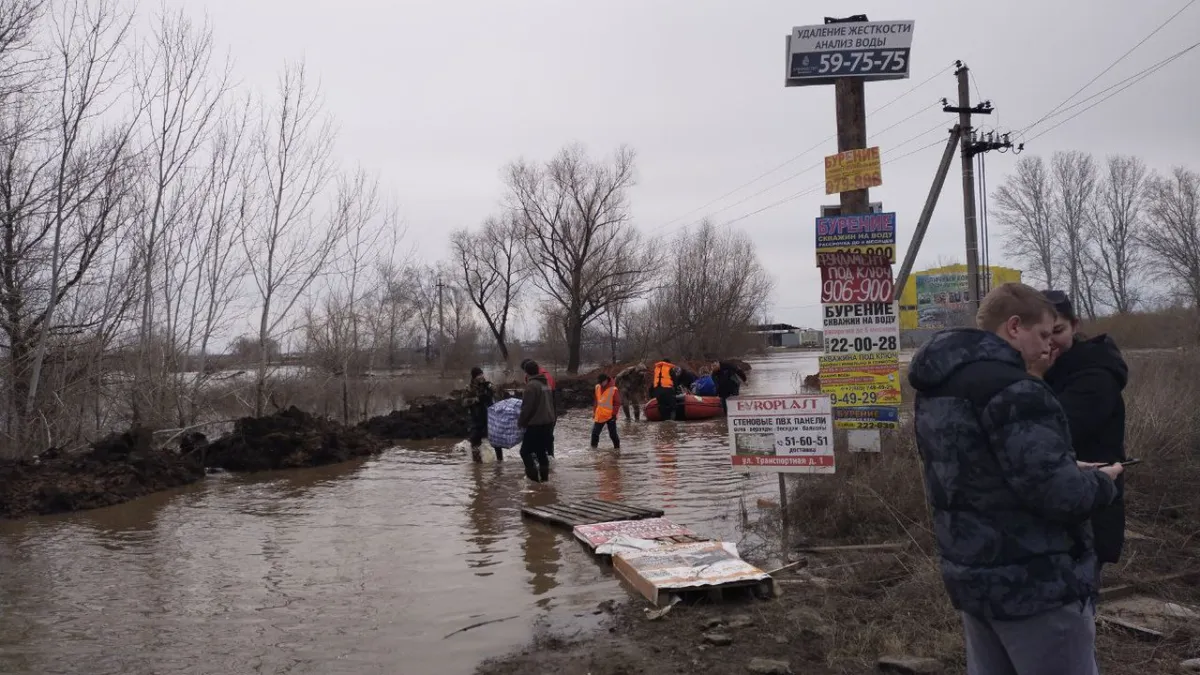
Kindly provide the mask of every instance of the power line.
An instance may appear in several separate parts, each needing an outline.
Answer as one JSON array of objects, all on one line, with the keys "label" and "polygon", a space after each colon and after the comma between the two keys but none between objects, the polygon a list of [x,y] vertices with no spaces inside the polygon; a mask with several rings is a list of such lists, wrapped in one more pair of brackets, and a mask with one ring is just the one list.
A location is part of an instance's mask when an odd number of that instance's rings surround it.
[{"label": "power line", "polygon": [[1072,115],[1045,129],[1025,142],[1030,143],[1081,115],[1091,109],[1103,103],[1150,76],[1194,49],[1200,46],[1199,41],[1169,57],[1151,66],[1123,81],[1128,83]]},{"label": "power line", "polygon": [[1094,83],[1161,30],[1197,1],[1189,0],[1184,6],[1173,14],[1166,20],[1102,71],[1044,115],[1038,120],[1024,128],[1021,134],[1038,125],[1057,112],[1061,108]]},{"label": "power line", "polygon": [[[706,216],[714,216],[746,203],[805,174],[809,173],[824,166],[824,157],[816,162],[754,193],[714,211],[710,211]],[[940,104],[934,104],[934,106],[922,108],[871,136],[876,138],[924,113]],[[893,149],[903,146],[939,127],[944,126],[941,121],[933,127],[893,147]],[[656,232],[668,227],[664,225],[650,231]],[[677,230],[682,226],[678,226],[672,229]]]},{"label": "power line", "polygon": [[[703,205],[694,209],[663,224],[654,229],[658,230],[666,228],[673,224],[724,200],[798,160],[813,151],[818,149],[829,141],[837,139],[835,134],[825,138],[782,163]],[[883,105],[869,112],[867,118],[886,109],[927,84],[954,67],[954,63],[950,65],[902,93]]]},{"label": "power line", "polygon": [[[823,181],[785,198],[756,210],[722,223],[722,227],[727,226],[808,195],[815,193],[825,185]],[[882,165],[890,164],[916,154],[929,148],[946,144],[944,140],[939,140],[907,153],[887,160]]]}]

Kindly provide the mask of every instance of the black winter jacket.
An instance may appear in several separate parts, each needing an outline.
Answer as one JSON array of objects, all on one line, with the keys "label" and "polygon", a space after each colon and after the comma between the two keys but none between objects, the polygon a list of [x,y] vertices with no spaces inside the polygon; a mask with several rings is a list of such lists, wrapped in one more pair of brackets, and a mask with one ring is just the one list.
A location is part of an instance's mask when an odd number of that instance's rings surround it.
[{"label": "black winter jacket", "polygon": [[[1071,348],[1061,354],[1043,378],[1054,390],[1067,416],[1077,459],[1082,461],[1107,463],[1125,460],[1125,408],[1122,392],[1128,381],[1128,368],[1116,344],[1106,334],[1088,340],[1076,339]],[[1123,498],[1124,477],[1117,478],[1118,495],[1114,503],[1097,511],[1092,518],[1096,553],[1101,562],[1114,563],[1119,560],[1124,541],[1125,517]]]},{"label": "black winter jacket", "polygon": [[916,390],[915,421],[918,448],[923,461],[927,496],[931,505],[943,579],[953,605],[966,613],[988,618],[1012,619],[1030,616],[1093,596],[1096,591],[1096,561],[1088,519],[1099,507],[1109,504],[1117,494],[1113,481],[1099,471],[1078,469],[1072,450],[1067,420],[1049,385],[1029,375],[1020,354],[995,334],[973,329],[950,329],[939,332],[912,357],[908,379]]},{"label": "black winter jacket", "polygon": [[717,368],[713,373],[714,383],[716,384],[718,396],[725,398],[736,396],[740,393],[740,387],[742,382],[746,381],[746,374],[741,369],[729,362],[725,361],[720,361]]}]

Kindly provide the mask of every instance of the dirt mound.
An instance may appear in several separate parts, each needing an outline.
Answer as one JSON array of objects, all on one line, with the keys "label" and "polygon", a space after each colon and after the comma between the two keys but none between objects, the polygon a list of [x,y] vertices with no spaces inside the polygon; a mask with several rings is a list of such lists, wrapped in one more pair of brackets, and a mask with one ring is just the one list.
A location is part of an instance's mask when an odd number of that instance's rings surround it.
[{"label": "dirt mound", "polygon": [[246,472],[325,465],[373,454],[383,449],[386,444],[360,427],[346,427],[336,421],[311,415],[293,406],[269,416],[260,418],[246,417],[237,421],[232,432],[210,443],[205,452],[205,465],[231,471]]},{"label": "dirt mound", "polygon": [[448,438],[464,438],[469,434],[470,424],[468,410],[461,402],[461,392],[455,391],[448,397],[424,397],[413,399],[407,409],[394,411],[386,415],[371,418],[360,424],[360,428],[378,437],[393,440]]},{"label": "dirt mound", "polygon": [[90,509],[118,504],[159,491],[192,483],[204,477],[203,467],[191,457],[183,457],[171,450],[152,449],[150,432],[142,428],[111,435],[92,444],[87,452],[70,456],[52,447],[33,461],[0,461],[0,518],[17,518]]},{"label": "dirt mound", "polygon": [[[594,384],[596,376],[602,373],[614,376],[626,368],[642,363],[649,369],[653,367],[655,360],[645,360],[641,361],[631,361],[600,367],[580,377]],[[710,374],[710,367],[713,360],[697,359],[686,359],[684,360],[675,360],[674,364],[690,371],[699,376]],[[752,370],[751,365],[741,359],[729,358],[724,360],[738,367],[748,374]]]}]

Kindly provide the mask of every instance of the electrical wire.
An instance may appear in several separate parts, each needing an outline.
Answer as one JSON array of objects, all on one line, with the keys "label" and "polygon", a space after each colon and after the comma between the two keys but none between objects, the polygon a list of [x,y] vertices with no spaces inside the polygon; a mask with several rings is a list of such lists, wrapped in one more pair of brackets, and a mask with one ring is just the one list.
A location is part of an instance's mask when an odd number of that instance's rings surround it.
[{"label": "electrical wire", "polygon": [[[786,177],[779,181],[759,191],[714,211],[708,212],[708,216],[716,215],[743,204],[801,176],[824,166],[824,157],[822,159],[807,167]],[[925,112],[931,108],[927,107],[921,109],[875,134],[873,137],[877,137]],[[933,129],[944,124],[940,121],[936,126],[895,147],[901,147],[909,142],[926,134]]]},{"label": "electrical wire", "polygon": [[[824,187],[824,180],[778,201],[722,223],[721,226],[727,226],[758,214],[767,211],[805,196],[813,194]],[[935,146],[944,144],[945,140],[939,140],[894,158],[890,158],[881,165],[885,165],[893,163]]]},{"label": "electrical wire", "polygon": [[[664,223],[654,230],[663,229],[671,225],[724,200],[798,160],[819,148],[829,141],[837,139],[835,134],[825,138],[782,163],[703,205]],[[902,93],[883,105],[867,113],[868,118],[890,107],[910,94],[926,85],[953,68],[955,64],[951,63],[943,69]]]},{"label": "electrical wire", "polygon": [[1197,1],[1189,0],[1185,5],[1147,35],[1098,74],[1035,122],[1022,129],[1022,133],[1037,126],[1051,116],[1103,76],[1170,23]]},{"label": "electrical wire", "polygon": [[1097,106],[1135,85],[1194,49],[1200,46],[1200,41],[1139,72],[1123,81],[1128,83],[1072,115],[1041,131],[1024,142],[1030,143]]}]

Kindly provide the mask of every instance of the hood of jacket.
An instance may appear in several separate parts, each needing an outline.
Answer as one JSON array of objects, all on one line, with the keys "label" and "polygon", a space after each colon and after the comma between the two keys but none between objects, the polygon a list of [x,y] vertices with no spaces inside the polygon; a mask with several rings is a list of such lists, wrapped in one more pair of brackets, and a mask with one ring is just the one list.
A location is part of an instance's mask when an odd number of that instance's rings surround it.
[{"label": "hood of jacket", "polygon": [[972,328],[954,328],[940,331],[932,336],[929,341],[918,350],[908,366],[908,382],[918,391],[928,391],[941,385],[962,368],[974,363],[989,361],[1012,365],[1025,370],[1026,366],[1019,352],[994,333]]},{"label": "hood of jacket", "polygon": [[1128,382],[1128,367],[1118,347],[1110,337],[1104,334],[1088,339],[1076,339],[1070,349],[1060,355],[1046,374],[1046,380],[1052,382],[1056,379],[1087,368],[1100,368],[1112,373],[1122,390]]}]

